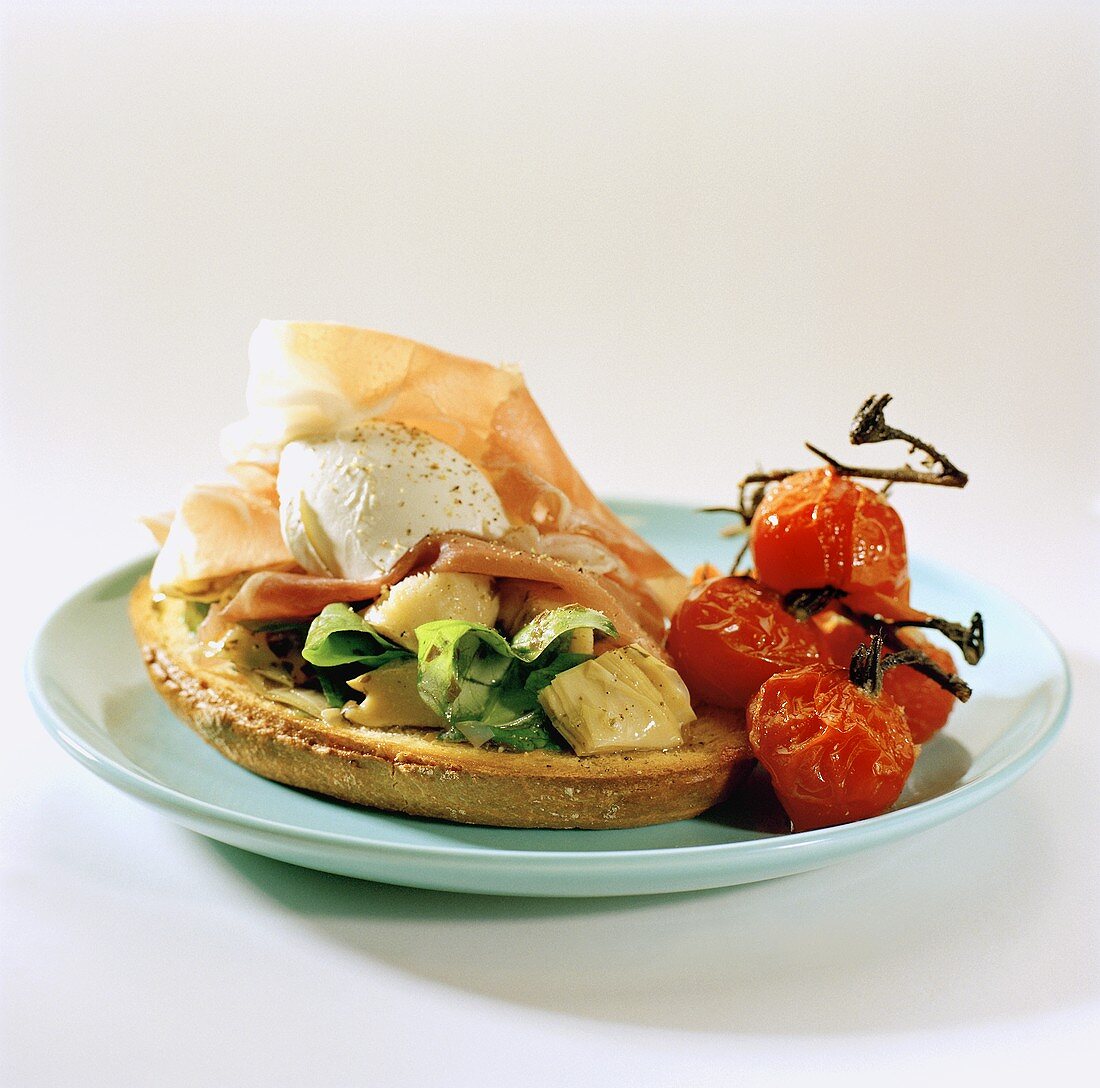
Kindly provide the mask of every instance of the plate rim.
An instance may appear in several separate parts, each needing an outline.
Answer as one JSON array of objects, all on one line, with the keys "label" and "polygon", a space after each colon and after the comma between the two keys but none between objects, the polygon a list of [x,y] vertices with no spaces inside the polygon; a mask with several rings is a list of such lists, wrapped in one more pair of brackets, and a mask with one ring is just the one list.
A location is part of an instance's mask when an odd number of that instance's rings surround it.
[{"label": "plate rim", "polygon": [[[615,849],[542,851],[469,844],[399,842],[269,819],[198,798],[125,766],[81,736],[48,694],[44,665],[53,632],[65,622],[68,612],[124,578],[135,580],[152,565],[152,553],[124,562],[85,583],[56,604],[37,631],[24,662],[24,678],[31,704],[48,732],[64,751],[105,781],[153,807],[193,819],[245,829],[255,833],[333,849],[376,852],[395,857],[477,860],[481,864],[512,868],[529,862],[544,867],[605,867],[610,861],[621,867],[730,855],[747,860],[759,855],[821,853],[824,858],[852,852],[867,838],[875,846],[927,829],[977,805],[1016,781],[1045,753],[1060,732],[1071,704],[1072,678],[1066,654],[1048,628],[1028,608],[1000,588],[944,564],[916,557],[921,566],[948,578],[963,578],[1022,613],[1049,647],[1058,666],[1057,681],[1042,720],[1023,747],[979,777],[938,796],[869,819],[833,827],[739,841]],[[654,510],[685,509],[680,504],[631,500],[626,505]],[[371,810],[381,817],[402,816],[382,810]],[[68,710],[95,727],[76,707]]]}]

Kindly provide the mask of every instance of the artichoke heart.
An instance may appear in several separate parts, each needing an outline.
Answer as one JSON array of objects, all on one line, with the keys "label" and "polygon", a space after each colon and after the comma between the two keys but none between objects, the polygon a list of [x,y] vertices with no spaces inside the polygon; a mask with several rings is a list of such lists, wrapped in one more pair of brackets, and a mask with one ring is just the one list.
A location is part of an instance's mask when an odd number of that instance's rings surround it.
[{"label": "artichoke heart", "polygon": [[398,726],[440,729],[446,724],[421,698],[417,685],[417,664],[415,660],[391,662],[348,682],[348,686],[363,693],[364,697],[359,705],[346,705],[341,712],[344,719],[354,724],[370,728],[383,729]]},{"label": "artichoke heart", "polygon": [[682,744],[681,727],[696,719],[685,684],[675,671],[636,644],[612,650],[559,674],[538,696],[554,725],[579,756],[637,749],[670,749]]},{"label": "artichoke heart", "polygon": [[364,616],[381,634],[413,652],[417,649],[416,627],[440,619],[458,620],[492,626],[497,619],[498,601],[488,577],[461,573],[427,572],[402,579],[365,612]]}]

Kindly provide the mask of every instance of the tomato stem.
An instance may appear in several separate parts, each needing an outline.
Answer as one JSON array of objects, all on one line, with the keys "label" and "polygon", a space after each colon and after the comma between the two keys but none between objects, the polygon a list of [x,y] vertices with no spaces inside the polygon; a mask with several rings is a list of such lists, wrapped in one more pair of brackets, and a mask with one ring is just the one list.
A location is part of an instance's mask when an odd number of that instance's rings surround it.
[{"label": "tomato stem", "polygon": [[846,596],[847,592],[830,585],[818,588],[794,590],[784,595],[782,602],[784,609],[796,619],[803,622],[822,611],[832,603]]},{"label": "tomato stem", "polygon": [[884,640],[881,632],[875,632],[872,637],[870,644],[862,644],[854,650],[849,669],[849,678],[852,684],[873,696],[878,696],[881,692],[885,668],[882,655]]},{"label": "tomato stem", "polygon": [[903,465],[896,468],[884,468],[862,467],[846,465],[807,441],[806,448],[822,459],[841,475],[872,479],[886,480],[892,483],[916,483],[959,488],[964,487],[968,481],[968,475],[952,468],[951,473],[935,468],[926,470],[916,469],[909,465]]},{"label": "tomato stem", "polygon": [[976,611],[967,626],[935,616],[929,615],[922,619],[902,620],[888,620],[881,616],[856,612],[842,605],[840,611],[848,618],[858,623],[869,631],[879,629],[890,631],[907,628],[915,628],[935,630],[947,637],[962,653],[966,664],[977,665],[984,655],[985,649],[983,617]]},{"label": "tomato stem", "polygon": [[[840,612],[863,626],[872,636],[872,647],[877,637],[894,651],[883,660],[882,671],[895,666],[907,666],[931,679],[961,702],[968,702],[973,690],[956,674],[943,669],[922,652],[905,644],[898,634],[898,629],[905,627],[930,627],[933,620],[947,627],[962,627],[930,616],[928,621],[886,621],[880,617],[857,613],[841,605]],[[975,613],[970,630],[974,632],[976,623],[977,641],[984,648],[984,644],[981,640],[981,617],[979,613]],[[855,668],[855,655],[851,666]],[[967,652],[964,648],[964,658]]]},{"label": "tomato stem", "polygon": [[904,665],[911,668],[932,680],[962,702],[968,701],[973,690],[956,674],[946,672],[919,650],[907,648],[889,654],[883,661],[883,671],[894,666]]},{"label": "tomato stem", "polygon": [[938,465],[939,481],[948,486],[964,487],[968,481],[968,476],[932,445],[917,437],[888,425],[885,419],[885,409],[893,399],[891,394],[870,396],[858,410],[850,427],[849,439],[853,446],[901,439],[909,444],[911,452],[921,451],[926,454],[926,462],[934,474]]},{"label": "tomato stem", "polygon": [[741,570],[742,564],[750,550],[750,540],[747,535],[732,564],[730,571],[730,576],[738,576],[749,572]]},{"label": "tomato stem", "polygon": [[[931,444],[913,435],[888,425],[885,420],[885,408],[893,399],[890,393],[868,397],[857,411],[849,431],[850,443],[860,445],[895,440],[907,442],[911,453],[922,451],[926,468],[916,468],[908,464],[893,468],[858,467],[845,464],[813,444],[805,443],[807,449],[820,458],[841,475],[887,481],[883,495],[893,483],[914,483],[961,488],[968,484],[968,475]],[[767,485],[784,479],[802,470],[796,468],[757,472],[746,475],[739,484],[739,501],[736,507],[712,507],[707,509],[737,514],[747,526],[761,501]]]},{"label": "tomato stem", "polygon": [[747,528],[757,508],[763,500],[767,482],[777,482],[800,470],[780,470],[775,472],[754,474],[742,480],[739,485],[738,505],[734,507],[728,506],[710,506],[700,509],[705,513],[725,513],[741,517],[742,525],[723,531],[724,536],[737,535]]},{"label": "tomato stem", "polygon": [[[881,693],[884,673],[892,667],[905,666],[911,668],[932,680],[962,702],[968,701],[972,693],[971,687],[955,674],[946,672],[920,651],[900,643],[895,632],[880,629],[873,632],[870,644],[860,644],[853,654],[849,669],[849,678],[853,684],[874,697]],[[886,643],[902,647],[884,656],[883,648]]]},{"label": "tomato stem", "polygon": [[974,613],[968,626],[948,621],[939,617],[931,616],[922,621],[896,621],[890,625],[894,627],[911,627],[935,630],[946,636],[962,653],[966,664],[977,665],[984,655],[985,649],[983,620],[981,613]]}]

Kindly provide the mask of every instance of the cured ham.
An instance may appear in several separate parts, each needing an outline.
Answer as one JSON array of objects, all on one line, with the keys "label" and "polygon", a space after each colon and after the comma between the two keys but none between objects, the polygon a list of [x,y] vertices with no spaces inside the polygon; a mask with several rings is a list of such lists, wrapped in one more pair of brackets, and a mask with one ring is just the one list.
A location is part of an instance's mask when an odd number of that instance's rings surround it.
[{"label": "cured ham", "polygon": [[606,577],[579,571],[551,557],[520,551],[501,543],[459,534],[442,534],[423,538],[382,578],[360,582],[319,577],[302,573],[262,571],[250,575],[227,603],[212,610],[201,633],[208,638],[217,637],[229,623],[312,618],[330,603],[368,601],[378,596],[384,588],[410,575],[426,571],[475,574],[549,584],[561,588],[571,601],[603,612],[614,623],[622,641],[655,644],[663,635],[664,615],[654,600],[636,597]]},{"label": "cured ham", "polygon": [[573,466],[534,401],[519,372],[457,356],[397,336],[339,325],[262,321],[250,341],[249,416],[222,432],[223,451],[231,462],[274,462],[285,443],[311,434],[332,433],[369,417],[425,430],[453,447],[486,472],[514,524],[534,526],[540,533],[562,532],[588,536],[604,544],[671,612],[687,588],[684,579],[674,567],[600,502]]},{"label": "cured ham", "polygon": [[[172,519],[151,573],[152,590],[192,596],[210,595],[242,571],[262,569],[286,570],[298,568],[280,532],[278,502],[265,492],[231,484],[194,485],[188,489]],[[153,531],[163,526],[166,519],[161,517]]]},{"label": "cured ham", "polygon": [[[247,418],[223,431],[222,444],[235,482],[191,488],[172,520],[152,574],[155,591],[210,598],[245,579],[228,603],[212,610],[206,629],[230,622],[312,617],[332,601],[370,600],[396,579],[426,568],[556,584],[581,603],[609,614],[623,635],[660,642],[666,619],[686,591],[686,579],[594,496],[561,447],[517,371],[451,355],[400,337],[338,325],[262,322],[251,339]],[[276,484],[280,452],[291,440],[339,432],[368,419],[420,429],[451,446],[483,472],[499,496],[516,535],[500,545],[459,534],[438,534],[412,548],[383,578],[361,583],[306,574],[294,559],[283,538]]]}]

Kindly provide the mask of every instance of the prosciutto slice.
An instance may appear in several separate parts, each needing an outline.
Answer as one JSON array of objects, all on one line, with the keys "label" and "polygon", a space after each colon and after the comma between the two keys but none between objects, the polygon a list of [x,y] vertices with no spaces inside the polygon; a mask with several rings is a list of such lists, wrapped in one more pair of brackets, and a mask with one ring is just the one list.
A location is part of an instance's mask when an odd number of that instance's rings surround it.
[{"label": "prosciutto slice", "polygon": [[200,596],[207,595],[243,571],[259,569],[294,569],[298,566],[280,534],[278,501],[273,488],[269,490],[231,484],[192,485],[184,495],[174,515],[158,517],[150,527],[156,536],[162,530],[161,549],[150,573],[153,590]]},{"label": "prosciutto slice", "polygon": [[560,587],[575,603],[596,609],[611,618],[623,642],[640,641],[651,645],[660,641],[664,624],[663,610],[652,598],[639,598],[607,577],[578,570],[556,559],[515,549],[503,544],[452,532],[424,537],[381,578],[363,582],[319,577],[291,572],[257,572],[248,577],[234,596],[222,607],[213,609],[204,624],[203,637],[217,637],[227,623],[313,618],[329,603],[366,601],[376,597],[387,587],[414,573],[433,571],[473,574],[543,583]]},{"label": "prosciutto slice", "polygon": [[[371,599],[399,576],[428,568],[550,582],[577,594],[577,601],[608,613],[623,632],[650,632],[655,639],[688,586],[682,575],[598,500],[561,448],[518,371],[451,355],[400,337],[347,326],[262,321],[249,346],[248,416],[223,432],[222,445],[236,483],[191,488],[174,517],[153,572],[154,589],[168,593],[210,596],[246,579],[226,608],[212,610],[225,621],[310,617],[331,601]],[[370,418],[420,429],[447,443],[479,467],[496,490],[517,533],[527,534],[529,543],[514,548],[447,533],[414,549],[380,580],[358,584],[304,574],[282,540],[276,479],[280,452],[288,442],[308,436],[331,434]]]},{"label": "prosciutto slice", "polygon": [[571,533],[589,536],[609,548],[670,612],[686,590],[685,580],[660,554],[615,516],[592,492],[567,456],[532,397],[519,371],[449,354],[411,340],[379,332],[337,325],[264,321],[257,328],[250,343],[249,416],[222,432],[223,451],[231,462],[274,462],[285,443],[311,434],[332,433],[368,418],[414,426],[451,445],[485,472],[515,525],[531,525],[541,533]]}]

